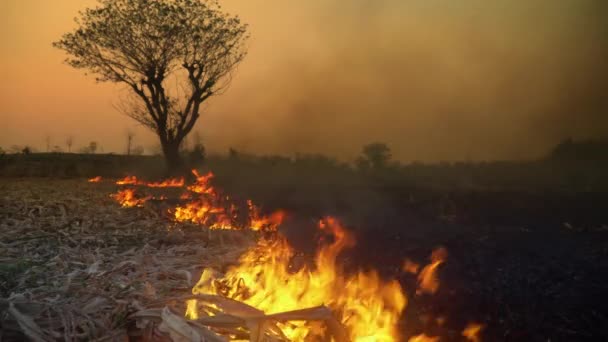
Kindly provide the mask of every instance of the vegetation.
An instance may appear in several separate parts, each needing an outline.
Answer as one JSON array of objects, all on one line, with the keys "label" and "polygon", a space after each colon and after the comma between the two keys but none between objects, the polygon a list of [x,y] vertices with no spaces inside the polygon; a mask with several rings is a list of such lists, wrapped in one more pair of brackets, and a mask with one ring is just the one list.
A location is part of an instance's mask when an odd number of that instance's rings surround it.
[{"label": "vegetation", "polygon": [[[183,164],[179,148],[185,138],[194,126],[200,115],[201,104],[209,98],[224,91],[230,83],[234,69],[244,58],[247,26],[241,23],[240,19],[223,13],[215,2],[194,0],[100,0],[101,6],[84,11],[77,21],[79,26],[75,31],[65,34],[54,46],[67,52],[69,56],[66,62],[74,68],[87,70],[95,74],[99,82],[111,82],[125,84],[131,91],[132,97],[122,104],[122,111],[157,134],[168,166],[176,171]],[[171,93],[167,83],[169,79],[179,81],[178,91]]]},{"label": "vegetation", "polygon": [[[354,165],[321,155],[299,154],[292,157],[278,156],[257,156],[230,149],[228,155],[208,155],[201,141],[194,142],[189,150],[183,150],[181,158],[192,168],[201,168],[213,170],[225,187],[265,189],[269,192],[287,188],[306,189],[311,186],[336,188],[355,187],[387,187],[456,190],[518,190],[525,191],[548,190],[591,191],[608,190],[608,158],[601,142],[561,143],[547,158],[531,161],[460,162],[448,163],[416,163],[402,164],[389,161],[390,151],[382,147],[382,158],[378,159],[375,154],[368,155],[364,154],[357,160],[366,159],[371,167],[361,169],[358,163]],[[95,155],[96,144],[91,143],[85,150],[86,154],[34,153],[27,155],[23,153],[7,154],[0,158],[0,175],[13,176],[93,177],[98,175],[110,177],[132,174],[153,178],[163,177],[165,173],[165,160],[159,156],[136,155],[133,150],[131,156],[100,154]]]}]

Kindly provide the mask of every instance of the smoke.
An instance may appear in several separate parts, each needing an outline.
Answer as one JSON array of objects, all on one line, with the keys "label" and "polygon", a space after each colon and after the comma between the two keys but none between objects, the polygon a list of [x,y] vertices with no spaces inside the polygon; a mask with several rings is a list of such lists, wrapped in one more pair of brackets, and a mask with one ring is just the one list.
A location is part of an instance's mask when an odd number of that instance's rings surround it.
[{"label": "smoke", "polygon": [[252,38],[248,59],[241,67],[230,90],[208,106],[200,125],[212,149],[223,150],[232,147],[258,153],[320,152],[351,159],[366,142],[384,141],[393,148],[395,157],[406,160],[510,159],[539,157],[560,140],[567,137],[582,138],[606,137],[608,126],[608,97],[604,95],[608,85],[608,28],[600,13],[607,13],[608,7],[603,0],[469,1],[386,0],[322,1],[291,2],[259,0],[248,2],[225,1],[226,8],[251,24]]},{"label": "smoke", "polygon": [[[279,0],[220,0],[228,12],[240,15],[251,27],[250,53],[235,75],[231,88],[207,104],[197,127],[210,151],[226,153],[229,147],[250,152],[291,154],[319,152],[346,159],[354,158],[364,144],[377,141],[389,143],[396,158],[406,161],[515,159],[540,157],[563,138],[606,138],[608,130],[608,21],[604,20],[608,9],[607,0]],[[106,151],[125,152],[125,129],[135,125],[130,118],[120,115],[113,106],[123,95],[118,86],[95,84],[91,77],[60,63],[66,56],[50,44],[74,26],[72,19],[79,9],[96,4],[95,0],[66,0],[58,2],[18,0],[2,2],[0,70],[4,78],[0,86],[0,117],[5,127],[0,142],[3,147],[28,144],[44,151],[46,135],[60,146],[67,136],[74,136],[77,147],[96,140]],[[136,145],[155,146],[158,139],[143,129],[137,129]]]}]

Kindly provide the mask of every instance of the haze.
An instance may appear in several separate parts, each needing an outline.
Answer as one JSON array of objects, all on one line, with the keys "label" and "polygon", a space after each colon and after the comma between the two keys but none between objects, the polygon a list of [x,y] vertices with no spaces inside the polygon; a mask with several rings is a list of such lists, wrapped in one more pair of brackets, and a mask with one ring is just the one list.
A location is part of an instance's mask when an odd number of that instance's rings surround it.
[{"label": "haze", "polygon": [[[462,0],[381,0],[319,0],[301,1],[267,0],[224,0],[224,8],[250,24],[249,56],[240,67],[228,93],[209,101],[197,126],[209,150],[224,153],[231,147],[249,152],[285,154],[318,152],[351,160],[365,143],[380,141],[390,144],[397,159],[408,161],[524,159],[540,157],[563,138],[606,138],[608,134],[608,25],[605,20],[608,4],[605,0]],[[62,63],[65,55],[50,44],[74,26],[73,19],[79,10],[97,3],[93,0],[3,0],[0,4],[0,72],[0,115],[3,127],[0,146],[29,145],[44,151],[49,136],[53,145],[64,147],[66,136],[73,136],[77,147],[97,140],[105,152],[124,152],[127,128],[137,131],[136,143],[151,151],[157,143],[153,135],[113,108],[124,90],[115,84],[96,84],[93,78]]]}]

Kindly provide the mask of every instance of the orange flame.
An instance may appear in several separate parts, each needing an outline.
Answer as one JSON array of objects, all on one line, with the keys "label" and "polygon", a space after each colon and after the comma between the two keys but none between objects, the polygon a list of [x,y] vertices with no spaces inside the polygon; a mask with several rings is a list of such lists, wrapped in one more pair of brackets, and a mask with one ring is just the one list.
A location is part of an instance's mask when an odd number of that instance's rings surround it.
[{"label": "orange flame", "polygon": [[417,293],[425,293],[434,294],[438,290],[439,286],[439,281],[437,277],[437,270],[439,266],[446,260],[447,256],[447,250],[444,248],[438,248],[432,252],[431,259],[431,263],[423,268],[418,277],[419,291],[418,289]]},{"label": "orange flame", "polygon": [[176,179],[178,178],[168,179],[161,182],[151,182],[146,184],[146,186],[153,188],[158,188],[179,187],[183,187],[185,183],[185,181],[183,177]]},{"label": "orange flame", "polygon": [[209,183],[214,176],[215,175],[211,172],[201,176],[196,169],[193,169],[192,172],[195,176],[196,180],[194,184],[190,186],[188,186],[188,190],[199,194],[214,194],[214,189]]},{"label": "orange flame", "polygon": [[249,211],[249,228],[254,231],[276,231],[283,221],[286,215],[284,211],[277,211],[273,213],[268,216],[260,216],[259,209],[251,200],[247,200],[247,203]]},{"label": "orange flame", "polygon": [[432,337],[425,334],[421,334],[412,337],[407,341],[410,342],[439,342],[439,337]]},{"label": "orange flame", "polygon": [[117,185],[139,185],[144,184],[144,183],[138,180],[136,176],[126,176],[126,177],[117,181],[116,182]]},{"label": "orange flame", "polygon": [[144,203],[152,197],[148,196],[143,198],[137,198],[135,195],[135,189],[126,189],[118,191],[116,194],[109,195],[120,203],[122,207],[130,207],[143,206]]},{"label": "orange flame", "polygon": [[[352,341],[395,341],[399,339],[397,325],[401,313],[406,305],[406,297],[397,281],[383,282],[375,271],[358,273],[352,276],[346,276],[336,263],[336,258],[343,249],[354,245],[354,238],[334,219],[328,218],[319,222],[319,228],[333,236],[333,242],[319,250],[316,256],[314,270],[306,267],[294,272],[290,268],[290,262],[294,252],[283,236],[270,240],[262,240],[239,259],[240,264],[228,270],[223,279],[211,281],[207,272],[203,273],[199,282],[193,289],[193,293],[211,293],[223,295],[249,304],[269,314],[322,305],[330,307],[345,327]],[[320,337],[319,329],[305,322],[291,322],[278,324],[284,334],[291,340],[298,341]],[[192,304],[189,304],[189,313],[193,318]]]},{"label": "orange flame", "polygon": [[417,274],[420,268],[420,265],[414,262],[409,259],[407,259],[403,262],[402,269],[403,271],[409,273],[413,274]]},{"label": "orange flame", "polygon": [[173,214],[175,219],[179,222],[190,222],[203,225],[208,225],[210,229],[235,229],[232,224],[230,218],[227,214],[225,209],[219,206],[214,205],[211,200],[204,197],[201,197],[200,199],[190,202],[183,206],[177,206]]},{"label": "orange flame", "polygon": [[482,338],[478,337],[484,326],[482,324],[476,323],[469,323],[465,328],[462,333],[462,336],[466,338],[468,341],[475,342],[480,342]]},{"label": "orange flame", "polygon": [[88,179],[88,182],[91,183],[98,183],[102,181],[102,177],[100,176],[96,176],[96,177]]}]

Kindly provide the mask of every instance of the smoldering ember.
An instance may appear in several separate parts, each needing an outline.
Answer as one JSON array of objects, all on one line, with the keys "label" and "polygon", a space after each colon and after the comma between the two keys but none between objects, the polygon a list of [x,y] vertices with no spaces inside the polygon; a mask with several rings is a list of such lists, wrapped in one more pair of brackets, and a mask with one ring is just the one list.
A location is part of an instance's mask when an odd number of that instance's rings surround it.
[{"label": "smoldering ember", "polygon": [[608,4],[593,0],[542,0],[530,2],[464,0],[452,3],[412,0],[287,2],[276,0],[65,0],[59,1],[7,0],[1,5],[3,85],[0,115],[5,129],[0,137],[0,341],[411,341],[608,341],[608,138],[606,65],[608,32],[602,16]]}]

